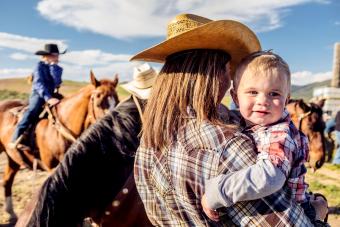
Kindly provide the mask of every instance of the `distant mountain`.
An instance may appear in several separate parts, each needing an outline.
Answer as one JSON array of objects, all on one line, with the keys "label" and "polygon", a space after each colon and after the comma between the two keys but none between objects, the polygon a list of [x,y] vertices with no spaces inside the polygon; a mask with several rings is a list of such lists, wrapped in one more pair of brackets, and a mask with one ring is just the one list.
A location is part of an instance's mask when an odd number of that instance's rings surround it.
[{"label": "distant mountain", "polygon": [[331,80],[324,80],[326,81],[312,83],[302,86],[292,85],[291,90],[291,94],[292,98],[296,98],[300,99],[301,98],[305,100],[308,100],[313,97],[313,92],[314,88],[321,87],[329,87],[331,83]]}]

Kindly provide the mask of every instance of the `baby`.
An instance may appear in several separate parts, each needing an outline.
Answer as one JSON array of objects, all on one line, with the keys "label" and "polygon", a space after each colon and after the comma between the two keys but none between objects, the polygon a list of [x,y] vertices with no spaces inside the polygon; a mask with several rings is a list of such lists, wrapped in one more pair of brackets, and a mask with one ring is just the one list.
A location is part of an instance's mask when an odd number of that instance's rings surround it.
[{"label": "baby", "polygon": [[258,152],[256,164],[249,167],[233,173],[222,174],[208,181],[205,186],[205,193],[202,199],[202,206],[207,216],[213,220],[218,221],[219,217],[215,209],[222,207],[228,207],[240,201],[253,200],[265,197],[279,190],[286,184],[290,189],[291,195],[295,201],[301,205],[305,213],[313,223],[316,219],[316,215],[314,207],[310,204],[310,197],[307,192],[308,184],[306,184],[304,178],[306,171],[304,164],[307,160],[309,151],[307,138],[293,124],[288,113],[285,108],[290,96],[290,71],[286,62],[279,56],[271,52],[265,51],[261,51],[252,54],[244,59],[240,64],[236,72],[231,93],[234,101],[237,105],[244,120],[245,127],[243,132],[249,135],[254,140]]}]

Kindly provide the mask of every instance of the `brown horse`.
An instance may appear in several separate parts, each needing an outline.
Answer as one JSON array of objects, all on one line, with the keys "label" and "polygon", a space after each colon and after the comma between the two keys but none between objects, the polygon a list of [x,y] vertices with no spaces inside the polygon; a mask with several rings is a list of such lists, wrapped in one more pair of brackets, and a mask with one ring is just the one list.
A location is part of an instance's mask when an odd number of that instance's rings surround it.
[{"label": "brown horse", "polygon": [[[87,216],[102,226],[115,226],[119,227],[134,226],[147,227],[152,226],[147,217],[142,202],[136,189],[133,174],[134,156],[139,143],[139,135],[141,128],[141,121],[139,109],[140,105],[136,106],[137,100],[131,97],[111,110],[91,127],[69,148],[62,161],[55,170],[46,180],[38,192],[25,208],[16,225],[17,227],[36,226],[79,226]],[[143,102],[139,99],[138,104]]]},{"label": "brown horse", "polygon": [[325,140],[323,130],[324,132],[325,124],[322,117],[323,112],[320,106],[314,103],[307,104],[301,99],[299,100],[291,100],[286,107],[291,116],[292,121],[293,121],[295,126],[305,134],[308,138],[310,147],[309,160],[308,162],[313,171],[319,168],[324,164],[325,160]]},{"label": "brown horse", "polygon": [[[49,117],[41,119],[37,124],[34,130],[34,137],[27,140],[33,140],[33,143],[29,143],[32,148],[25,148],[21,150],[21,156],[25,163],[29,168],[33,168],[36,163],[40,169],[51,171],[62,160],[67,149],[73,142],[72,138],[76,138],[91,124],[103,116],[108,111],[110,107],[114,106],[119,102],[117,94],[115,89],[118,83],[118,78],[117,74],[113,80],[97,80],[91,70],[90,77],[92,82],[75,94],[62,99],[52,110],[55,119]],[[8,145],[19,118],[11,110],[15,107],[24,106],[23,102],[16,100],[7,100],[0,103],[0,152],[4,150],[7,154]],[[6,212],[10,215],[10,220],[15,220],[17,217],[14,211],[12,201],[12,185],[16,174],[21,167],[18,163],[7,155],[8,161],[3,178],[3,184],[6,198],[5,207]],[[63,127],[55,127],[58,125]],[[67,132],[65,136],[65,129]]]}]

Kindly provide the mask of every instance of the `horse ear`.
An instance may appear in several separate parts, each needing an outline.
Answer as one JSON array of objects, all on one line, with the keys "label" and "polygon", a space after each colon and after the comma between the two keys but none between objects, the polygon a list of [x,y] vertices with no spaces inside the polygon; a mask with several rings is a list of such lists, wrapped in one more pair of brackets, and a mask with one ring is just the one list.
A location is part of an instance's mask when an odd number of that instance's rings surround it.
[{"label": "horse ear", "polygon": [[326,100],[327,99],[323,98],[315,102],[314,103],[322,109],[324,107]]},{"label": "horse ear", "polygon": [[114,77],[113,84],[115,88],[117,86],[119,81],[119,77],[117,73],[116,73]]},{"label": "horse ear", "polygon": [[299,102],[298,103],[300,108],[304,111],[309,111],[311,107],[311,106],[306,103],[305,103],[303,99],[299,99]]},{"label": "horse ear", "polygon": [[101,84],[100,83],[96,78],[92,70],[90,70],[90,74],[91,84],[95,86],[96,87],[97,87]]}]

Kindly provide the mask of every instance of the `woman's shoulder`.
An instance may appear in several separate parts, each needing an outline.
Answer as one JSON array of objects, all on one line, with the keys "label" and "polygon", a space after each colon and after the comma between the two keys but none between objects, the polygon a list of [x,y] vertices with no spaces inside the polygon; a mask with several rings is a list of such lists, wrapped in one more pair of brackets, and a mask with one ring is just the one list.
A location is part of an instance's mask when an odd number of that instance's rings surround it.
[{"label": "woman's shoulder", "polygon": [[246,135],[239,132],[236,126],[232,125],[220,124],[216,124],[209,122],[204,122],[201,124],[199,124],[195,121],[190,121],[185,127],[181,129],[177,137],[180,142],[184,144],[192,144],[190,145],[198,149],[200,145],[202,148],[212,150],[219,149],[223,146],[236,140],[238,140],[241,144],[245,141],[249,141],[249,137]]}]

